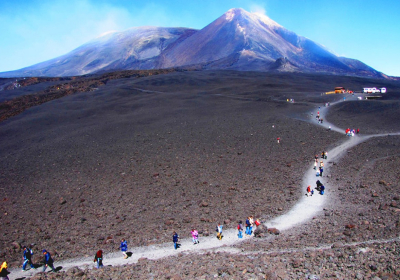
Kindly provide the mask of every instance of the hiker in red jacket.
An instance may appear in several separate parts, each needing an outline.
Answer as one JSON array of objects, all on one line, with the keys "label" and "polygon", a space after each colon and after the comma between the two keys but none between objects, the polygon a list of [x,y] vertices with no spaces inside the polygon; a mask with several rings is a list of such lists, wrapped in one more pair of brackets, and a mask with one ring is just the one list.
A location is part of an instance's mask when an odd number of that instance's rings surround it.
[{"label": "hiker in red jacket", "polygon": [[95,254],[94,261],[95,262],[97,262],[97,268],[103,267],[103,263],[102,262],[103,258],[103,254],[102,250],[100,250]]}]

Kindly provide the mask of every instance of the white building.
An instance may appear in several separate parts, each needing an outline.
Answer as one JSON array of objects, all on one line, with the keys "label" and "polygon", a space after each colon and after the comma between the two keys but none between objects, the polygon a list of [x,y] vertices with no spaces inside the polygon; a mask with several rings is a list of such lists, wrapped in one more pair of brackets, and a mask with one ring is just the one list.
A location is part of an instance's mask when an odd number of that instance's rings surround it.
[{"label": "white building", "polygon": [[386,88],[381,88],[379,89],[375,87],[371,88],[363,88],[363,93],[386,93]]}]

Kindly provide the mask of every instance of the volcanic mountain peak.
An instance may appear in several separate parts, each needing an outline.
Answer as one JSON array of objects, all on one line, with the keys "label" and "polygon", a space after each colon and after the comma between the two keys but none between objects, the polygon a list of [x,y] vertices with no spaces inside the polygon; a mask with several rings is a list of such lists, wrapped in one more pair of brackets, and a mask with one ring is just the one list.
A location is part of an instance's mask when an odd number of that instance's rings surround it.
[{"label": "volcanic mountain peak", "polygon": [[339,57],[317,43],[286,29],[265,15],[257,13],[251,13],[239,8],[235,8],[228,11],[201,30],[186,28],[169,28],[148,26],[136,27],[120,32],[112,32],[106,33],[68,53],[57,58],[15,71],[0,73],[0,77],[37,76],[64,76],[88,74],[100,71],[131,70],[157,69],[164,68],[194,66],[206,69],[227,69],[245,71],[289,71],[377,77],[384,77],[381,73],[362,63],[351,59]]},{"label": "volcanic mountain peak", "polygon": [[234,8],[229,10],[224,14],[226,21],[231,21],[235,19],[242,20],[247,20],[248,22],[252,22],[252,24],[258,24],[262,23],[270,28],[283,27],[271,19],[267,16],[261,13],[252,13],[248,12],[241,8]]}]

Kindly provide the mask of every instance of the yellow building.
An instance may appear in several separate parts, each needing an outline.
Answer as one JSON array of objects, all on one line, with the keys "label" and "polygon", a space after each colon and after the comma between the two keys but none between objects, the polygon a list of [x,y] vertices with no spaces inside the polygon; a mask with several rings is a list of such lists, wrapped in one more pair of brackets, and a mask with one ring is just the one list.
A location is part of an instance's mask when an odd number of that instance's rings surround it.
[{"label": "yellow building", "polygon": [[335,87],[335,93],[344,93],[345,92],[345,88],[343,87]]}]

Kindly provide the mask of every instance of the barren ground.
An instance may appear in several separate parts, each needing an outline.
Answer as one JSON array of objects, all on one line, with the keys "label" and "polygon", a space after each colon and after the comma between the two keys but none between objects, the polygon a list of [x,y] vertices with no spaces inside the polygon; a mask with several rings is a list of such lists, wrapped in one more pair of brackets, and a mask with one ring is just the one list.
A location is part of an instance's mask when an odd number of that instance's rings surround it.
[{"label": "barren ground", "polygon": [[[232,72],[192,72],[170,74],[137,79],[114,80],[95,91],[75,94],[34,107],[17,116],[0,123],[0,167],[1,203],[0,256],[14,267],[21,265],[18,244],[33,244],[38,253],[43,247],[53,252],[57,260],[93,255],[100,248],[107,252],[116,251],[121,238],[127,239],[130,247],[160,244],[170,241],[173,230],[179,231],[181,237],[189,237],[191,227],[197,228],[203,236],[214,234],[215,223],[225,223],[225,229],[235,229],[237,221],[251,215],[267,220],[286,212],[305,194],[300,182],[315,154],[331,149],[346,139],[344,135],[310,123],[310,111],[327,102],[333,102],[339,96],[321,96],[321,92],[330,90],[337,83],[362,88],[367,81],[358,78],[297,75],[287,76]],[[130,279],[125,275],[134,275],[133,279],[193,278],[226,277],[230,279],[277,277],[284,279],[302,279],[312,273],[324,279],[342,279],[390,275],[393,279],[399,276],[398,257],[398,241],[382,241],[398,237],[399,136],[386,136],[367,140],[352,149],[337,162],[330,162],[327,183],[332,186],[325,209],[312,220],[303,225],[274,236],[251,240],[235,245],[242,253],[208,253],[190,256],[182,255],[156,260],[141,260],[138,264],[124,267],[108,267],[102,271],[83,271],[88,279]],[[388,100],[343,102],[330,108],[326,119],[344,129],[348,127],[360,128],[361,134],[399,132],[400,124],[395,118],[399,112],[397,96],[400,88],[394,84]],[[61,272],[67,279],[80,271]],[[287,103],[286,98],[295,98],[295,103]],[[378,241],[367,246],[363,241]],[[278,136],[282,143],[275,143]],[[330,247],[335,243],[338,249]]]}]

